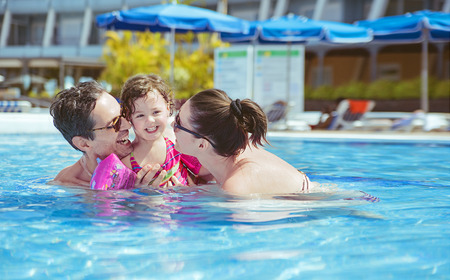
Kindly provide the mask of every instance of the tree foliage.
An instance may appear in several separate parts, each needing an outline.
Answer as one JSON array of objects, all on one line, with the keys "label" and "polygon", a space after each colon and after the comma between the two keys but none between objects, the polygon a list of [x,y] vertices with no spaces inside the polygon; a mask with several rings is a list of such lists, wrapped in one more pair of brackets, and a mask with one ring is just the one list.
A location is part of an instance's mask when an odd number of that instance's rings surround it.
[{"label": "tree foliage", "polygon": [[[123,31],[119,33],[114,31],[109,31],[106,33],[107,39],[104,46],[102,58],[106,65],[105,70],[102,72],[101,79],[112,85],[112,94],[118,96],[125,81],[130,77],[137,74],[148,73],[158,74],[168,82],[170,81],[170,64],[169,41],[165,39],[163,34],[159,33]],[[172,85],[176,98],[188,98],[198,91],[213,87],[214,59],[214,48],[219,47],[223,47],[227,45],[219,40],[217,34],[195,34],[190,32],[185,34],[176,34],[175,38],[177,47],[174,60],[174,81]]]},{"label": "tree foliage", "polygon": [[108,31],[106,34],[107,39],[104,45],[102,58],[106,65],[105,69],[102,73],[100,78],[110,84],[113,87],[111,93],[117,97],[120,93],[121,87],[128,78],[139,73],[153,73],[160,74],[164,68],[168,68],[169,62],[169,54],[167,50],[168,42],[162,37],[160,33],[138,32],[133,34],[131,31],[123,31],[119,33],[114,31]]}]

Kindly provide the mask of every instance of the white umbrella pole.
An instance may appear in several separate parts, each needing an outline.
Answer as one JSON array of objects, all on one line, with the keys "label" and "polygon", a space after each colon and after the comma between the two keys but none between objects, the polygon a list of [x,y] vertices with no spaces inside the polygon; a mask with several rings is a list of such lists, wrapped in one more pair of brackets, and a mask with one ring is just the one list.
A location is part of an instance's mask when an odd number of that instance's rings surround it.
[{"label": "white umbrella pole", "polygon": [[[173,88],[174,80],[174,65],[175,47],[175,28],[171,28],[170,37],[170,83]],[[171,3],[171,4],[175,5],[177,4],[177,0],[172,0]]]},{"label": "white umbrella pole", "polygon": [[377,80],[377,59],[379,48],[378,46],[371,46],[369,47],[370,57],[370,81],[373,82]]},{"label": "white umbrella pole", "polygon": [[171,86],[173,86],[174,80],[174,64],[175,46],[175,29],[173,28],[171,28],[170,37],[170,82]]},{"label": "white umbrella pole", "polygon": [[429,110],[428,97],[428,36],[426,30],[423,30],[424,38],[423,42],[422,43],[422,56],[421,83],[421,108],[426,114]]},{"label": "white umbrella pole", "polygon": [[291,44],[289,41],[287,48],[287,82],[286,80],[287,84],[286,97],[286,102],[289,103],[290,101],[290,82],[291,60]]},{"label": "white umbrella pole", "polygon": [[318,58],[317,77],[317,81],[316,79],[317,84],[313,86],[320,87],[322,84],[323,86],[323,77],[324,65],[324,61],[325,51],[323,50],[319,50],[317,54]]},{"label": "white umbrella pole", "polygon": [[[289,108],[290,100],[290,93],[291,87],[290,89],[291,77],[291,42],[288,42],[287,51],[287,76],[286,97],[287,109]],[[287,119],[287,115],[284,120],[285,122],[286,127],[287,127],[288,117]]]}]

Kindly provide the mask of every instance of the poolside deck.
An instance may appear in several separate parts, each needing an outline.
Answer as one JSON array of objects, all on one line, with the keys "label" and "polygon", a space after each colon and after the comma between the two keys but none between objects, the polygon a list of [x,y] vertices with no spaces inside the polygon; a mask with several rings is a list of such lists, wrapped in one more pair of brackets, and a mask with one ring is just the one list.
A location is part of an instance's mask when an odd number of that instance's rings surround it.
[{"label": "poolside deck", "polygon": [[[369,129],[363,127],[350,131],[330,131],[328,130],[312,131],[308,129],[308,124],[315,124],[321,112],[307,112],[296,117],[288,122],[288,125],[277,129],[269,129],[269,137],[292,137],[301,138],[305,140],[324,141],[334,140],[338,139],[344,141],[353,140],[374,141],[381,142],[385,141],[394,142],[417,142],[440,143],[450,144],[450,131],[434,132],[425,132],[418,130],[414,130],[410,132],[400,131],[391,131],[385,127],[379,128],[373,127]],[[0,113],[0,134],[59,134],[58,130],[53,125],[52,118],[49,113],[48,109],[36,109],[26,113]],[[376,122],[381,119],[398,118],[405,116],[405,113],[392,112],[390,113],[377,113],[375,112],[368,116],[368,121]]]},{"label": "poolside deck", "polygon": [[393,143],[425,143],[446,144],[450,144],[450,132],[397,132],[387,131],[383,132],[375,131],[288,131],[269,131],[268,135],[271,137],[296,138],[300,138],[306,141],[331,141],[329,140],[350,141],[376,142]]}]

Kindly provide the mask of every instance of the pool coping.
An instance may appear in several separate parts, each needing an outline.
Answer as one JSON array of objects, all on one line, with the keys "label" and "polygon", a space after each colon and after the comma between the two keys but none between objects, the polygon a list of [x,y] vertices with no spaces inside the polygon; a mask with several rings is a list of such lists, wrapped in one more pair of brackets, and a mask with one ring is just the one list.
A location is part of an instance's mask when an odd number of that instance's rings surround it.
[{"label": "pool coping", "polygon": [[[368,131],[362,130],[348,131],[330,131],[326,130],[320,131],[316,130],[310,131],[280,130],[269,130],[268,137],[273,138],[297,138],[306,141],[328,141],[332,142],[341,141],[387,142],[396,143],[425,143],[450,144],[450,132],[421,132],[415,131],[411,132],[391,131]],[[22,113],[0,113],[0,135],[11,134],[59,134],[59,131],[54,127],[52,118],[47,109],[36,112]]]},{"label": "pool coping", "polygon": [[446,144],[450,145],[450,132],[401,132],[379,131],[268,131],[268,137],[275,138],[294,138],[306,141],[316,141],[329,142],[344,141],[371,142],[394,143],[421,143],[442,144]]}]

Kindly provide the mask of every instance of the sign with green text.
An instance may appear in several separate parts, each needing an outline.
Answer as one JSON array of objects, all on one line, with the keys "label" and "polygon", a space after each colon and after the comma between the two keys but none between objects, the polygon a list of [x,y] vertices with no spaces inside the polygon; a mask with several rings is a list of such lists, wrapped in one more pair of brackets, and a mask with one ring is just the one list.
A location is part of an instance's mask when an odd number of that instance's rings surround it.
[{"label": "sign with green text", "polygon": [[215,51],[214,85],[214,87],[223,90],[233,99],[239,98],[241,99],[252,98],[253,53],[253,46],[233,46],[233,47],[217,49]]},{"label": "sign with green text", "polygon": [[264,107],[279,101],[284,101],[290,104],[290,108],[298,112],[304,112],[304,46],[272,45],[259,45],[255,46],[254,67],[254,99],[260,106]]},{"label": "sign with green text", "polygon": [[299,113],[304,111],[304,57],[305,53],[304,46],[294,45],[247,45],[243,46],[233,46],[229,48],[215,49],[214,87],[225,91],[232,99],[241,98],[250,98],[259,104],[263,108],[272,104],[278,101],[283,101],[289,103],[290,110],[294,113]]}]

